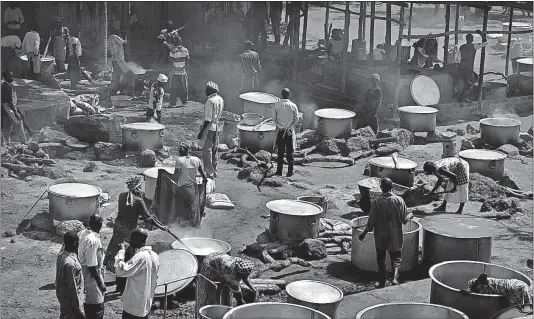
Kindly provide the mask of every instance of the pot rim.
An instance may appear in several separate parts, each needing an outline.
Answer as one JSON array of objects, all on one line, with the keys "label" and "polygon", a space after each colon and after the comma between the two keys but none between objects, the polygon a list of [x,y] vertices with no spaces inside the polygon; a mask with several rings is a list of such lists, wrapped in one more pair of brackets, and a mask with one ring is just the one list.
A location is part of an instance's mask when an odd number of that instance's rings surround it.
[{"label": "pot rim", "polygon": [[[319,109],[313,112],[315,116],[327,119],[340,120],[351,119],[356,116],[356,113],[352,111],[343,109],[335,108],[322,108],[324,109]],[[325,114],[330,112],[331,113],[333,112],[338,114],[333,115]]]},{"label": "pot rim", "polygon": [[[86,198],[99,197],[102,193],[103,192],[101,188],[97,186],[89,184],[81,183],[60,183],[58,184],[50,185],[47,190],[48,193],[59,197],[72,198]],[[63,184],[80,184],[90,186],[95,188],[98,190],[98,194],[90,195],[77,195],[73,196],[59,193],[49,189],[51,188],[58,185],[62,185]]]},{"label": "pot rim", "polygon": [[265,305],[271,305],[282,306],[290,308],[301,308],[307,310],[308,310],[312,313],[321,315],[324,318],[330,318],[329,316],[322,312],[305,306],[286,303],[280,302],[255,302],[257,303],[246,304],[232,308],[223,318],[224,319],[228,319],[233,318],[233,314],[241,309]]},{"label": "pot rim", "polygon": [[410,302],[393,302],[391,303],[384,303],[370,306],[363,309],[357,313],[356,318],[357,319],[361,319],[365,312],[376,308],[383,307],[387,306],[387,307],[391,306],[404,305],[414,305],[426,307],[430,307],[443,308],[462,316],[465,319],[470,319],[464,313],[454,308],[442,305],[428,303]]},{"label": "pot rim", "polygon": [[[395,169],[393,159],[392,161],[393,167],[388,166],[384,165],[386,164],[376,163],[376,159],[381,158],[390,158],[391,160],[391,157],[385,156],[381,157],[374,157],[370,159],[369,160],[369,165],[372,165],[378,167],[395,170],[399,171],[410,170],[417,168],[417,163],[408,159],[403,158],[399,158],[398,160],[402,160],[403,164],[411,166],[409,167],[396,168]],[[399,164],[400,167],[402,164]]]},{"label": "pot rim", "polygon": [[[507,154],[495,150],[477,149],[471,149],[467,150],[459,151],[458,156],[465,160],[465,159],[481,161],[503,161],[507,158]],[[468,155],[476,152],[485,153],[489,153],[497,155],[499,155],[499,158],[491,158],[487,159],[483,158],[476,158],[475,159],[474,154],[470,157]]]},{"label": "pot rim", "polygon": [[125,130],[129,130],[148,131],[159,131],[165,129],[165,126],[161,124],[157,123],[137,122],[139,123],[128,123],[121,125],[121,128]]},{"label": "pot rim", "polygon": [[524,307],[529,306],[531,310],[534,308],[534,305],[531,303],[527,304],[523,304],[519,305],[511,306],[500,311],[493,316],[492,319],[496,319],[499,316],[504,314],[510,310],[515,309],[516,309],[519,307],[526,308]]},{"label": "pot rim", "polygon": [[[436,268],[450,264],[471,263],[479,264],[508,270],[519,274],[528,280],[526,283],[532,287],[532,281],[525,275],[520,272],[510,268],[495,264],[488,263],[476,261],[458,260],[453,261],[446,261],[432,266],[429,270],[429,275],[433,282],[443,287],[456,292],[460,292],[460,289],[457,289],[444,284],[434,276],[434,272]],[[471,295],[494,298],[502,298],[502,295],[493,294],[489,294],[469,293]]]},{"label": "pot rim", "polygon": [[274,124],[270,123],[265,123],[257,128],[255,127],[258,125],[248,125],[240,123],[240,124],[236,125],[239,131],[250,132],[273,132],[276,130],[276,126]]},{"label": "pot rim", "polygon": [[[507,88],[508,86],[508,84],[507,83],[492,81],[484,81],[482,85],[483,88],[490,88],[494,89],[503,88]],[[489,86],[485,86],[485,84],[490,84]],[[478,87],[478,84],[477,85]]]},{"label": "pot rim", "polygon": [[[165,252],[172,251],[180,251],[185,252],[186,255],[189,254],[191,258],[190,262],[194,264],[192,268],[193,270],[191,275],[196,276],[198,272],[198,261],[196,256],[188,250],[179,248],[175,249],[169,249],[162,252],[157,255],[160,255]],[[178,283],[188,283],[186,284],[178,285],[177,289],[167,291],[167,294],[172,294],[182,290],[191,282],[195,279],[193,278],[188,278],[190,279],[185,279],[181,281],[178,281]],[[165,293],[159,293],[159,294],[155,292],[154,295],[156,297],[163,297]],[[166,282],[159,283],[159,279],[157,281],[156,290]],[[160,274],[158,279],[162,277]],[[161,263],[161,256],[160,258],[160,265]],[[177,282],[173,283],[176,284]],[[170,280],[173,281],[175,280]]]},{"label": "pot rim", "polygon": [[[275,103],[281,100],[280,98],[272,94],[263,92],[247,92],[239,95],[239,98],[246,101],[255,103],[260,104],[266,105]],[[254,97],[262,96],[262,95],[270,98],[274,101],[265,102],[261,101],[258,101],[258,99],[254,99]]]},{"label": "pot rim", "polygon": [[[515,119],[500,117],[502,118],[497,117],[494,117],[490,118],[486,118],[479,120],[479,124],[484,125],[491,127],[514,127],[519,126],[522,124],[521,121]],[[508,125],[502,124],[503,125],[498,124],[494,124],[486,123],[496,119],[499,120],[503,119],[511,122],[515,122],[516,123],[512,125]]]},{"label": "pot rim", "polygon": [[397,109],[401,112],[409,114],[421,114],[419,115],[433,114],[438,113],[438,109],[427,106],[403,106],[405,107],[400,107]]},{"label": "pot rim", "polygon": [[525,57],[525,58],[518,59],[516,62],[519,64],[532,65],[533,63],[533,58],[529,57]]},{"label": "pot rim", "polygon": [[[228,253],[232,248],[230,244],[224,241],[218,239],[206,237],[190,237],[186,238],[182,238],[181,240],[186,243],[187,241],[198,240],[205,240],[210,241],[217,242],[221,244],[226,247],[223,253]],[[185,249],[180,247],[174,248],[175,243],[179,243],[177,240],[170,244],[173,249]],[[203,257],[208,256],[206,255],[200,254],[196,254],[192,251],[190,251],[193,255]]]},{"label": "pot rim", "polygon": [[[403,232],[403,236],[405,235],[412,234],[416,232],[419,232],[422,228],[422,224],[418,221],[412,219],[408,222],[413,222],[417,224],[417,229],[406,232]],[[360,220],[364,218],[370,218],[367,216],[359,216],[361,217],[357,217],[351,220],[351,225],[352,229],[358,229],[364,227],[365,227],[365,225],[355,226],[354,223],[358,220]],[[374,230],[373,232],[369,232],[369,234],[374,234]]]},{"label": "pot rim", "polygon": [[250,112],[246,112],[248,113],[244,113],[241,115],[242,119],[263,119],[263,115],[262,115],[258,113]]},{"label": "pot rim", "polygon": [[[322,214],[324,209],[320,206],[316,204],[310,202],[298,200],[288,199],[280,199],[278,200],[274,200],[270,201],[265,204],[266,208],[271,212],[274,212],[282,215],[300,217],[307,217],[318,216]],[[278,202],[281,201],[287,201],[298,202],[302,204],[312,206],[319,210],[319,212],[311,213],[295,214],[291,212],[281,212],[277,211],[270,207],[274,206],[273,205],[273,202]]]},{"label": "pot rim", "polygon": [[[324,282],[313,280],[299,280],[290,283],[286,285],[286,289],[287,294],[294,298],[299,300],[300,301],[312,304],[316,304],[327,305],[334,304],[339,302],[343,299],[344,295],[342,290],[335,286],[331,284]],[[289,288],[293,285],[293,286],[299,283],[307,283],[317,283],[332,288],[338,292],[340,296],[339,297],[339,298],[334,301],[328,302],[320,302],[303,300],[302,298],[298,297],[290,292]]]}]

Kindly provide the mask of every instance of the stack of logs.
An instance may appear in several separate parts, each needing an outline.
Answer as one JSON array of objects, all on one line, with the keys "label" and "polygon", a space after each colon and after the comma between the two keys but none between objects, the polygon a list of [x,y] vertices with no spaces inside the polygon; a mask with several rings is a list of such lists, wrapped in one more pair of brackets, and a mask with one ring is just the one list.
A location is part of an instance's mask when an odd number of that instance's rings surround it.
[{"label": "stack of logs", "polygon": [[19,178],[23,179],[28,176],[35,175],[46,176],[46,168],[55,164],[54,160],[50,159],[48,154],[43,151],[36,142],[31,142],[28,144],[23,144],[9,145],[5,148],[1,158],[1,166],[8,169],[10,175],[14,174]]}]

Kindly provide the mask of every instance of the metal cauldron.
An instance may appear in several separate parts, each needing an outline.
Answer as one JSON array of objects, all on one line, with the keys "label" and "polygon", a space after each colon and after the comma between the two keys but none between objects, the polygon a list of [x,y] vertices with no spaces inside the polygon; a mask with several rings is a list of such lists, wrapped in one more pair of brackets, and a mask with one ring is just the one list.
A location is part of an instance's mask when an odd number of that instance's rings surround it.
[{"label": "metal cauldron", "polygon": [[327,108],[316,110],[314,113],[318,120],[317,129],[317,134],[324,137],[333,137],[337,138],[344,137],[350,135],[352,128],[352,121],[356,114],[354,112],[342,109]]},{"label": "metal cauldron", "polygon": [[272,302],[259,302],[257,303],[247,304],[236,307],[229,311],[222,319],[331,319],[329,316],[319,311],[303,306],[284,303]]},{"label": "metal cauldron", "polygon": [[465,314],[453,308],[425,303],[398,303],[379,304],[368,307],[362,310],[356,315],[356,319],[397,319],[401,318],[418,319],[469,319]]},{"label": "metal cauldron", "polygon": [[163,148],[164,126],[158,123],[131,123],[122,125],[122,137],[123,145],[126,150],[137,150],[142,151],[146,149],[153,150],[159,150]]},{"label": "metal cauldron", "polygon": [[221,305],[209,305],[203,307],[199,309],[199,312],[200,318],[205,319],[223,319],[224,315],[229,312],[232,308],[232,307]]},{"label": "metal cauldron", "polygon": [[533,311],[534,309],[533,304],[525,304],[521,305],[516,305],[501,311],[495,315],[492,319],[532,319],[533,317]]},{"label": "metal cauldron", "polygon": [[498,181],[504,177],[505,173],[504,169],[505,167],[505,162],[507,155],[503,153],[497,151],[476,149],[471,149],[458,152],[458,156],[469,164],[470,173],[478,173],[482,175],[486,176]]},{"label": "metal cauldron", "polygon": [[322,282],[310,280],[302,280],[300,281],[296,281],[291,283],[286,286],[286,291],[288,295],[288,303],[300,305],[308,307],[322,312],[333,319],[339,319],[339,307],[344,293],[338,288],[332,285]]},{"label": "metal cauldron", "polygon": [[302,240],[310,238],[316,238],[319,236],[320,216],[324,210],[320,206],[307,202],[295,200],[275,200],[267,203],[266,206],[270,211],[270,224],[269,231],[272,236],[282,241],[291,241]]},{"label": "metal cauldron", "polygon": [[436,127],[436,121],[438,110],[434,108],[423,106],[406,106],[399,108],[400,118],[400,127],[408,130],[412,132],[434,132]]},{"label": "metal cauldron", "polygon": [[261,150],[272,152],[276,138],[276,127],[272,124],[266,123],[260,126],[251,126],[240,124],[236,125],[239,131],[239,144],[241,148],[248,148],[249,152],[255,153]]},{"label": "metal cauldron", "polygon": [[270,118],[272,115],[272,108],[276,102],[280,101],[280,98],[268,93],[260,92],[248,92],[248,93],[239,94],[239,98],[243,100],[244,104],[243,113],[256,113],[261,115],[265,118]]},{"label": "metal cauldron", "polygon": [[486,118],[479,121],[480,125],[481,133],[481,140],[485,143],[497,147],[506,144],[516,144],[519,140],[519,135],[520,131],[521,121],[513,119],[507,118]]},{"label": "metal cauldron", "polygon": [[[489,82],[483,82],[482,86],[483,94],[483,100],[502,100],[507,99],[508,95],[508,84],[504,83],[496,82],[487,81]],[[476,94],[476,92],[478,90],[474,90]]]},{"label": "metal cauldron", "polygon": [[87,222],[90,216],[99,212],[99,206],[102,190],[96,186],[78,183],[63,183],[50,186],[48,189],[49,207],[49,211],[53,219],[58,220],[79,220],[83,222]]},{"label": "metal cauldron", "polygon": [[397,167],[395,167],[395,163],[391,157],[376,157],[369,160],[369,176],[372,177],[385,178],[389,178],[395,183],[405,186],[410,187],[413,185],[417,163],[407,159],[401,158],[397,158]]}]

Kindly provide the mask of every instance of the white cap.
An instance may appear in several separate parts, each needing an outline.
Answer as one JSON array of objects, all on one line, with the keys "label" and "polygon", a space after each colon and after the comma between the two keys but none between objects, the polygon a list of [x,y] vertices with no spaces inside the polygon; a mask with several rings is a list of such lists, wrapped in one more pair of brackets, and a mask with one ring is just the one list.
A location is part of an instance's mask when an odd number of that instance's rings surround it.
[{"label": "white cap", "polygon": [[157,77],[157,81],[161,82],[166,83],[168,82],[168,78],[167,76],[163,74],[159,74],[158,79]]}]

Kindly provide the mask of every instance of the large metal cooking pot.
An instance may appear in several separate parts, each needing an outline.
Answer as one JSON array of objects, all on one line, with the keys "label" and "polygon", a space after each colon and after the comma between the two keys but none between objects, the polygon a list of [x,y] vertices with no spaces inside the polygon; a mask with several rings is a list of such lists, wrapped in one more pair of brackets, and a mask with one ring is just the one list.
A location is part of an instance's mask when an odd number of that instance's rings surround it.
[{"label": "large metal cooking pot", "polygon": [[207,256],[212,253],[228,253],[231,249],[231,245],[223,241],[211,238],[193,237],[181,239],[186,244],[187,248],[182,245],[179,241],[172,242],[172,249],[187,249],[192,252],[195,256],[199,257],[203,257]]},{"label": "large metal cooking pot", "polygon": [[483,82],[482,86],[483,92],[483,99],[486,100],[503,100],[507,98],[508,96],[508,84],[504,83],[496,82],[487,81],[489,82]]},{"label": "large metal cooking pot", "polygon": [[280,101],[280,98],[268,93],[260,92],[249,92],[238,95],[244,102],[244,113],[256,113],[261,115],[265,118],[272,118],[272,108],[276,102]]},{"label": "large metal cooking pot", "polygon": [[400,127],[408,130],[412,132],[434,132],[436,127],[436,121],[438,110],[434,108],[423,106],[405,106],[398,109],[400,113]]},{"label": "large metal cooking pot", "polygon": [[534,309],[533,304],[525,304],[521,305],[516,305],[501,311],[495,315],[492,319],[532,319],[533,317],[533,311]]},{"label": "large metal cooking pot", "polygon": [[165,169],[168,173],[173,174],[174,174],[175,168],[173,167],[153,167],[155,168],[150,168],[144,171],[143,174],[145,178],[145,198],[152,201],[155,193],[156,184],[157,180],[158,172],[161,169]]},{"label": "large metal cooking pot", "polygon": [[469,164],[470,173],[478,173],[482,175],[486,176],[498,181],[504,177],[505,173],[504,169],[505,167],[505,160],[508,156],[506,154],[496,151],[489,150],[473,149],[458,152],[459,157],[464,160]]},{"label": "large metal cooking pot", "polygon": [[[374,233],[370,231],[362,243],[358,237],[364,230],[368,221],[368,216],[362,216],[351,220],[352,232],[352,244],[351,261],[353,265],[362,270],[369,271],[378,272],[378,267],[376,261],[376,250]],[[422,227],[419,222],[412,220],[402,226],[403,234],[402,262],[401,267],[401,272],[409,271],[418,265],[419,247],[419,238]],[[389,256],[388,254],[386,263],[388,270],[392,271]]]},{"label": "large metal cooking pot", "polygon": [[369,160],[369,177],[390,178],[394,183],[409,187],[413,186],[415,171],[417,164],[410,160],[402,158],[397,158],[397,167],[395,167],[395,163],[391,157],[376,157]]},{"label": "large metal cooking pot", "polygon": [[[167,295],[173,294],[185,288],[194,280],[198,270],[198,262],[196,257],[192,253],[187,250],[181,249],[170,249],[168,243],[164,243],[168,245],[159,245],[165,248],[161,252],[153,246],[154,251],[158,254],[160,264],[157,281],[158,286],[155,291],[155,297],[157,298],[165,296],[165,283],[174,282],[167,285]],[[176,282],[179,279],[184,279]]]},{"label": "large metal cooking pot", "polygon": [[296,281],[291,283],[286,286],[286,291],[288,295],[288,303],[300,305],[320,311],[333,319],[339,319],[339,306],[343,296],[343,292],[338,288],[332,285],[322,282],[310,280],[302,280],[300,281]]},{"label": "large metal cooking pot", "polygon": [[522,58],[517,60],[517,72],[532,72],[533,70],[533,58],[531,57],[527,57],[529,58]]},{"label": "large metal cooking pot", "polygon": [[320,218],[325,218],[328,209],[329,199],[325,196],[313,196],[309,195],[311,196],[303,196],[297,197],[297,200],[302,201],[309,202],[320,206],[323,208],[323,212],[320,216]]},{"label": "large metal cooking pot", "polygon": [[261,150],[272,152],[276,138],[276,133],[275,135],[276,128],[274,124],[266,123],[258,127],[256,126],[251,126],[240,124],[236,125],[239,131],[239,144],[241,148],[248,148],[249,152],[255,153]]},{"label": "large metal cooking pot", "polygon": [[102,190],[96,186],[78,183],[63,183],[50,186],[48,189],[49,205],[49,212],[54,220],[79,220],[83,222],[88,222],[89,217],[94,214],[99,212],[100,197]]},{"label": "large metal cooking pot", "polygon": [[317,129],[317,134],[324,137],[336,137],[334,138],[345,137],[351,134],[352,128],[352,121],[355,116],[354,112],[342,109],[330,108],[316,110],[314,113],[318,120]]},{"label": "large metal cooking pot", "polygon": [[165,126],[158,123],[131,123],[122,125],[122,144],[126,150],[137,150],[142,151],[146,149],[153,150],[159,150],[163,148],[163,139]]},{"label": "large metal cooking pot", "polygon": [[272,302],[256,302],[258,303],[247,304],[236,307],[230,310],[222,319],[331,319],[329,316],[319,311],[303,306],[284,303]]},{"label": "large metal cooking pot", "polygon": [[199,314],[202,319],[223,319],[224,315],[229,312],[232,308],[232,307],[221,305],[209,305],[203,307],[199,309]]},{"label": "large metal cooking pot", "polygon": [[[41,64],[40,69],[40,74],[43,75],[44,73],[48,73],[53,74],[54,67],[56,63],[55,62],[55,57],[51,56],[41,56],[40,59]],[[19,58],[29,64],[27,55],[23,55],[19,57]]]},{"label": "large metal cooking pot", "polygon": [[420,222],[424,229],[423,248],[423,264],[428,267],[445,261],[458,260],[466,260],[487,262],[491,261],[492,237],[500,234],[503,230],[498,223],[494,221],[482,218],[477,218],[470,216],[461,216],[454,214],[441,214],[443,215],[429,216],[421,219]]},{"label": "large metal cooking pot", "polygon": [[361,310],[356,316],[356,319],[374,319],[378,318],[383,319],[397,319],[401,318],[418,319],[469,319],[466,315],[459,311],[450,307],[429,304],[427,303],[415,303],[411,302],[407,303],[399,303],[395,302],[391,303],[374,305]]},{"label": "large metal cooking pot", "polygon": [[506,144],[513,144],[518,143],[521,123],[521,121],[513,119],[507,118],[486,118],[479,121],[480,125],[481,133],[481,140],[485,143],[497,147]]},{"label": "large metal cooking pot", "polygon": [[[467,261],[448,261],[433,266],[429,271],[432,282],[431,289],[430,303],[435,304],[452,307],[464,313],[471,319],[486,319],[490,318],[500,311],[509,307],[507,299],[501,295],[479,294],[473,293],[463,297],[460,290],[467,288],[468,281],[484,273],[491,277],[502,279],[518,279],[532,286],[530,278],[512,269],[497,265],[483,262]],[[462,246],[457,246],[456,249],[462,249]]]},{"label": "large metal cooking pot", "polygon": [[266,206],[270,211],[270,225],[269,230],[271,235],[280,240],[285,241],[291,241],[302,240],[310,238],[316,238],[319,234],[320,216],[323,210],[320,206],[307,202],[295,200],[282,199],[268,202]]},{"label": "large metal cooking pot", "polygon": [[533,72],[521,72],[509,76],[507,79],[507,82],[511,90],[519,91],[520,94],[527,95],[531,95],[533,92]]}]

